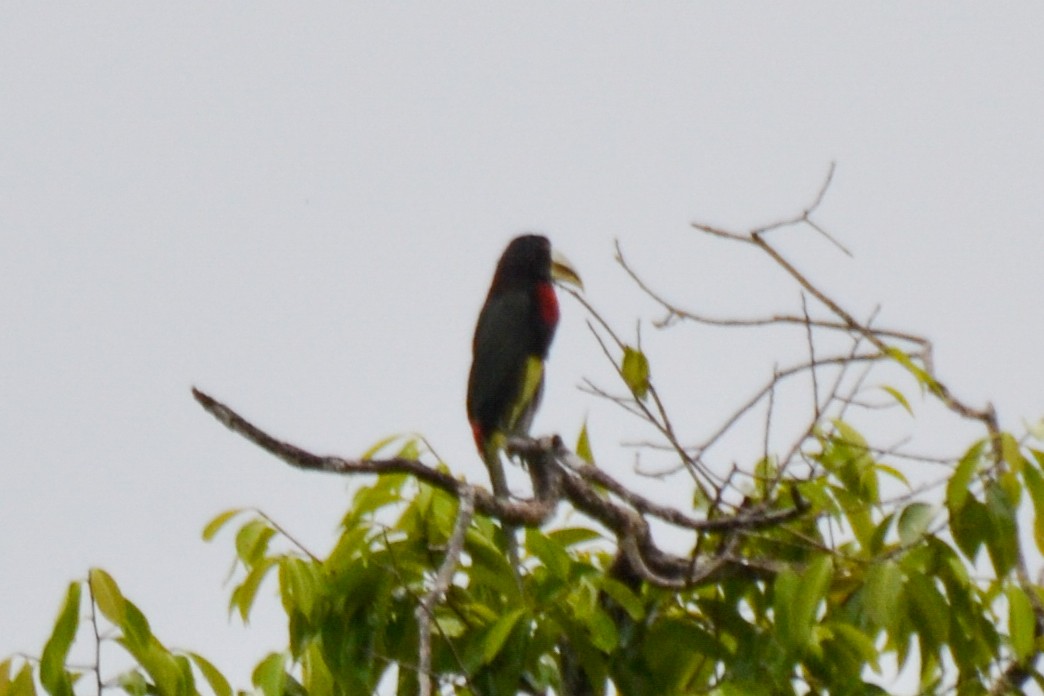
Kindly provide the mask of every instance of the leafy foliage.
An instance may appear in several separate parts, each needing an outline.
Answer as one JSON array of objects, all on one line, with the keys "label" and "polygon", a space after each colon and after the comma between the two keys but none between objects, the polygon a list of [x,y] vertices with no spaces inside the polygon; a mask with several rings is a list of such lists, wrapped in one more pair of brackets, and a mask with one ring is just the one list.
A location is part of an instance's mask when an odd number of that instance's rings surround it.
[{"label": "leafy foliage", "polygon": [[[255,692],[270,696],[345,696],[389,691],[409,696],[432,686],[438,693],[679,694],[894,694],[897,673],[914,677],[917,694],[953,693],[961,695],[1016,693],[1028,679],[1044,687],[1038,668],[1044,622],[1044,591],[1029,578],[1026,556],[1044,553],[1044,451],[999,428],[991,410],[979,412],[957,402],[916,351],[885,344],[883,337],[917,341],[905,334],[871,331],[825,300],[842,323],[803,319],[812,358],[807,366],[779,371],[758,398],[771,398],[785,376],[833,364],[843,371],[826,400],[813,379],[813,416],[789,454],[769,452],[767,431],[763,456],[724,475],[710,470],[705,457],[718,435],[694,449],[682,445],[652,379],[648,355],[618,338],[601,343],[629,397],[610,397],[655,428],[693,479],[692,509],[678,511],[718,525],[690,526],[692,564],[712,558],[714,572],[671,583],[639,569],[641,553],[597,525],[575,524],[575,520],[525,528],[522,567],[517,575],[508,563],[505,524],[485,514],[470,519],[459,558],[448,549],[461,505],[450,489],[391,469],[357,488],[332,547],[322,557],[303,548],[262,512],[235,508],[217,515],[202,532],[208,542],[232,527],[237,570],[228,609],[245,621],[273,583],[287,620],[286,649],[261,657],[249,678]],[[147,619],[104,570],[91,569],[86,579],[70,585],[39,662],[16,656],[0,663],[0,696],[66,696],[90,692],[92,683],[138,696],[232,695],[230,680],[201,654],[169,649],[153,634]],[[943,472],[935,481],[911,483],[902,460],[861,433],[854,404],[862,377],[846,398],[839,391],[844,369],[857,361],[895,366],[926,398],[985,426],[985,436],[963,447],[961,456],[931,462]],[[103,665],[70,667],[68,656],[75,640],[117,645],[135,664],[124,674],[105,675]],[[388,451],[399,464],[431,455],[419,438],[385,438],[362,456],[368,462]],[[852,331],[852,351],[831,359],[813,350],[812,328]],[[430,614],[417,614],[448,558],[453,573]],[[586,422],[577,439],[578,461],[595,464],[593,443]],[[912,401],[898,387],[873,387],[913,418]],[[430,674],[417,674],[420,650],[430,650]],[[607,485],[594,488],[594,499],[624,496]],[[432,625],[430,645],[422,644],[420,625]],[[776,254],[756,232],[748,241]],[[725,430],[750,409],[750,404],[726,421]],[[688,315],[658,299],[675,318]],[[869,340],[873,352],[856,351]]]},{"label": "leafy foliage", "polygon": [[[886,693],[883,660],[889,654],[901,668],[913,660],[919,667],[922,692],[937,693],[952,668],[958,694],[983,694],[1005,659],[1026,665],[1040,650],[1031,599],[1012,570],[1020,547],[1017,512],[1023,489],[1039,490],[1044,452],[1015,445],[1005,457],[1019,462],[1002,476],[984,463],[985,443],[975,442],[956,466],[945,495],[949,528],[930,504],[914,500],[894,513],[882,507],[877,480],[882,468],[854,428],[840,422],[816,438],[825,475],[797,484],[812,506],[810,515],[744,540],[743,554],[773,562],[683,591],[630,587],[607,573],[612,557],[597,531],[580,527],[526,530],[524,586],[520,592],[506,563],[500,526],[478,517],[467,533],[465,558],[434,617],[433,670],[444,687],[459,693],[514,693],[522,683],[534,690],[562,689],[562,638],[595,684],[611,679],[622,693]],[[288,626],[287,651],[264,656],[252,675],[252,685],[267,696],[295,693],[330,696],[375,692],[397,666],[398,693],[415,693],[416,609],[453,526],[458,501],[449,494],[400,475],[386,475],[357,491],[332,551],[320,560],[299,549],[274,553],[271,542],[281,534],[267,518],[236,509],[217,516],[204,530],[209,539],[240,518],[234,546],[242,571],[230,597],[230,609],[248,620],[266,578],[275,578]],[[0,696],[36,695],[33,673],[50,696],[69,696],[83,673],[64,664],[78,630],[85,588],[92,608],[116,629],[115,641],[138,666],[108,682],[135,696],[150,693],[190,696],[204,685],[217,696],[231,695],[229,680],[209,661],[196,653],[170,651],[152,633],[147,619],[104,570],[92,569],[86,581],[71,584],[38,666],[11,658],[0,665]],[[789,505],[779,486],[759,493],[781,507]],[[985,557],[993,570],[987,581],[977,571]]]}]

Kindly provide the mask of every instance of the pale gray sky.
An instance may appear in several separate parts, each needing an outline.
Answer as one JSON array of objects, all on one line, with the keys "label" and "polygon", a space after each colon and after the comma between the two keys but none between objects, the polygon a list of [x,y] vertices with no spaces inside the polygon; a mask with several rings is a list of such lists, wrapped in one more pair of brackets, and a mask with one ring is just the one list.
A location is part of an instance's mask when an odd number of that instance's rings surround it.
[{"label": "pale gray sky", "polygon": [[[541,229],[582,270],[590,299],[624,330],[657,314],[611,261],[615,237],[650,279],[684,305],[714,314],[755,315],[793,306],[797,292],[756,253],[702,238],[687,225],[697,219],[740,230],[796,213],[812,198],[832,160],[839,166],[820,219],[856,256],[850,260],[806,231],[778,238],[801,266],[861,316],[882,304],[881,322],[933,337],[939,371],[970,402],[994,400],[1007,427],[1044,415],[1040,307],[1044,253],[1044,6],[1030,3],[424,4],[146,3],[6,4],[0,7],[0,318],[0,463],[0,654],[41,649],[67,582],[97,564],[110,570],[167,643],[198,649],[245,687],[253,659],[283,644],[276,601],[263,602],[254,627],[226,621],[231,537],[206,546],[198,536],[208,518],[228,507],[257,504],[322,553],[347,502],[345,481],[292,471],[221,428],[189,398],[195,383],[276,432],[323,453],[357,454],[384,434],[423,431],[459,472],[482,476],[462,410],[471,330],[498,253],[513,233]],[[693,438],[766,378],[774,352],[746,333],[749,355],[702,328],[652,335],[654,377],[671,365],[685,375],[671,402]],[[537,431],[557,431],[571,439],[587,416],[602,465],[626,473],[633,456],[615,446],[627,433],[611,409],[574,389],[583,375],[607,376],[575,304],[567,300]]]}]

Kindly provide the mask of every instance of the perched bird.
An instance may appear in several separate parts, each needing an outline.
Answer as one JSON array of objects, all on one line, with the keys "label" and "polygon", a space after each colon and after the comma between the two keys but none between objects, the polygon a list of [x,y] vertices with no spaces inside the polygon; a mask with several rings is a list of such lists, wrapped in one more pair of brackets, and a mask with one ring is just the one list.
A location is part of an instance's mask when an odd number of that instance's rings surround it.
[{"label": "perched bird", "polygon": [[467,412],[476,445],[489,471],[494,494],[498,499],[510,496],[500,456],[508,437],[526,436],[542,395],[544,379],[544,366],[559,318],[559,307],[553,284],[556,280],[583,289],[579,276],[564,258],[553,251],[547,238],[539,235],[523,235],[512,240],[500,258],[484,305],[479,315],[473,340],[473,357],[467,393]]}]

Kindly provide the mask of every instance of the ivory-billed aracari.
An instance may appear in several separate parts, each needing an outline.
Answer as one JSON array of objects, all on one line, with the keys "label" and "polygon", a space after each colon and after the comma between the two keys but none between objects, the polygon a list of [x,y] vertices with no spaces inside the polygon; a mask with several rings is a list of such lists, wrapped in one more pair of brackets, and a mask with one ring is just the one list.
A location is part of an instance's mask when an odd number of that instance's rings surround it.
[{"label": "ivory-billed aracari", "polygon": [[467,412],[476,444],[489,472],[494,494],[498,499],[510,496],[500,455],[507,439],[513,436],[526,436],[542,395],[544,379],[544,366],[559,318],[559,308],[553,282],[559,281],[583,288],[579,276],[564,258],[553,251],[547,238],[539,235],[523,235],[512,240],[500,258],[484,305],[479,315],[473,339],[473,358],[467,391]]}]

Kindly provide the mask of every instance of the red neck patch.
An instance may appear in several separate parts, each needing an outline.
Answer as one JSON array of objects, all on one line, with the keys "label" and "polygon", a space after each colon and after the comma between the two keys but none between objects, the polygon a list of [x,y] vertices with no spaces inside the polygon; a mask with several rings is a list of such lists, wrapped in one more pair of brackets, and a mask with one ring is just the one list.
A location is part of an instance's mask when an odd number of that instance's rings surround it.
[{"label": "red neck patch", "polygon": [[557,325],[559,318],[559,307],[556,294],[552,284],[548,282],[540,282],[536,288],[536,294],[540,317],[546,326],[553,328]]}]

